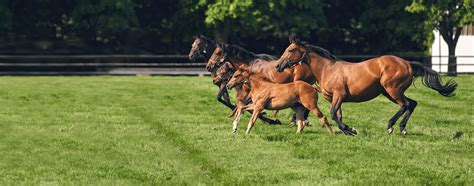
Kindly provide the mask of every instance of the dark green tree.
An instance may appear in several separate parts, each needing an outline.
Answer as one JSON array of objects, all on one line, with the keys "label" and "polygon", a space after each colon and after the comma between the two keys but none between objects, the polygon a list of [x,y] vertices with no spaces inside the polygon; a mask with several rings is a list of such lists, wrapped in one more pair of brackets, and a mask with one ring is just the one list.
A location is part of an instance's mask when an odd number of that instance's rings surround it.
[{"label": "dark green tree", "polygon": [[222,41],[228,41],[231,37],[233,40],[236,36],[243,37],[254,37],[259,34],[266,33],[270,37],[282,38],[294,33],[298,33],[303,35],[307,35],[316,29],[325,25],[325,17],[322,10],[321,1],[302,0],[300,1],[287,0],[279,1],[275,0],[265,1],[260,0],[240,1],[234,0],[230,1],[222,0],[210,1],[204,0],[200,0],[196,8],[205,8],[205,22],[210,28],[214,29],[215,33],[216,39]]},{"label": "dark green tree", "polygon": [[427,16],[424,24],[429,31],[434,29],[438,30],[448,46],[449,53],[448,68],[448,75],[452,76],[456,75],[457,71],[455,52],[456,46],[463,27],[467,24],[474,23],[474,1],[470,0],[413,0],[411,5],[407,6],[406,10],[414,13],[418,13]]},{"label": "dark green tree", "polygon": [[75,2],[77,3],[70,15],[70,21],[72,25],[74,34],[75,34],[86,42],[89,47],[97,47],[102,45],[115,46],[121,45],[124,37],[123,37],[129,31],[134,29],[137,24],[137,19],[134,8],[136,6],[132,0],[83,0]]}]

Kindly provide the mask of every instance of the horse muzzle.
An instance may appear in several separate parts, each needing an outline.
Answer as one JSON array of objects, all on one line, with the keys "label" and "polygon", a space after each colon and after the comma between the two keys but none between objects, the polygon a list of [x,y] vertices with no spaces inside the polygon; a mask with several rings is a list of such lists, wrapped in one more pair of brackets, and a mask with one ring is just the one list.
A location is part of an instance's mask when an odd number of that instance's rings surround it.
[{"label": "horse muzzle", "polygon": [[206,65],[206,70],[210,72],[211,72],[214,67],[214,65],[212,64],[210,65]]},{"label": "horse muzzle", "polygon": [[286,61],[282,63],[277,65],[276,68],[278,72],[283,72],[286,67],[288,66],[288,62]]}]

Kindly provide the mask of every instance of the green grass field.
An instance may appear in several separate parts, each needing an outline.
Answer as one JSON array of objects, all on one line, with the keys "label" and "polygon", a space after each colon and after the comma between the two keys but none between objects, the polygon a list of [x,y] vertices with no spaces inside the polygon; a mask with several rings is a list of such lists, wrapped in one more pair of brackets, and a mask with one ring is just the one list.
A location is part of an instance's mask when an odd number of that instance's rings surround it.
[{"label": "green grass field", "polygon": [[[333,136],[328,136],[325,130],[316,125],[314,115],[310,119],[313,126],[306,128],[301,136],[294,135],[296,129],[287,125],[292,114],[289,110],[281,111],[278,117],[284,125],[267,125],[258,121],[249,136],[244,134],[249,115],[245,113],[237,134],[231,134],[232,119],[227,117],[230,111],[215,101],[216,88],[207,77],[0,77],[0,184],[36,183],[47,184],[128,184],[145,183],[168,184],[323,184],[438,184],[474,184],[473,90],[474,76],[462,75],[455,79],[459,84],[456,97],[444,97],[418,83],[410,88],[406,95],[419,103],[407,127],[409,135],[400,137],[396,124],[396,133],[387,136],[385,129],[388,120],[399,108],[383,97],[364,103],[343,105],[345,122],[358,129],[359,135],[354,137],[342,135],[339,131]],[[320,107],[326,116],[329,111],[327,101],[320,99]],[[463,132],[462,137],[454,138],[456,132]]]}]

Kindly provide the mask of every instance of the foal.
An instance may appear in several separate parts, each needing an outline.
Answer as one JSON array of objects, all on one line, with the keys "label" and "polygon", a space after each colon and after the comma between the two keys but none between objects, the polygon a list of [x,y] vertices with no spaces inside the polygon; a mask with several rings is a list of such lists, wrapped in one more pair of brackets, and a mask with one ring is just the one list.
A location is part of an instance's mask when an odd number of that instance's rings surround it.
[{"label": "foal", "polygon": [[[216,48],[216,43],[212,40],[206,37],[201,35],[197,35],[192,45],[192,47],[188,56],[190,61],[199,61],[203,60],[207,62],[213,53]],[[220,79],[222,78],[217,77],[217,69],[210,70],[212,79],[214,84],[219,87],[219,91],[216,97],[217,100],[232,110],[235,111],[236,106],[231,103],[230,99],[229,94],[226,88],[226,84],[229,78],[226,80]],[[258,116],[263,122],[271,124],[281,124],[280,120],[274,120],[267,118],[263,116]],[[230,77],[233,75],[231,73]]]},{"label": "foal", "polygon": [[[240,87],[236,87],[236,109],[235,107],[230,115],[230,117],[234,116],[238,110],[251,101],[249,97],[250,90],[248,86],[244,86]],[[228,62],[227,62],[222,65],[216,70],[216,75],[213,79],[214,83],[218,83],[220,82],[225,83],[229,81],[231,79],[233,74],[234,74],[235,70],[232,65]],[[261,120],[266,123],[269,123],[269,121],[280,122],[278,119],[274,120],[268,119],[270,118],[263,117],[263,114],[261,114],[257,117]],[[239,123],[235,119],[234,123]],[[252,114],[251,110],[248,112]],[[235,129],[232,131],[234,132],[237,130]]]},{"label": "foal", "polygon": [[304,124],[301,117],[304,113],[305,108],[317,115],[321,124],[325,126],[329,134],[332,134],[333,132],[325,116],[320,111],[317,105],[317,90],[309,84],[303,81],[295,81],[290,83],[282,84],[273,83],[261,77],[257,74],[250,72],[247,68],[243,67],[236,71],[227,85],[228,88],[232,88],[237,86],[244,87],[251,89],[249,93],[253,103],[238,109],[237,111],[236,122],[233,123],[233,128],[235,132],[242,110],[253,110],[253,113],[247,127],[246,134],[248,134],[256,121],[258,115],[263,109],[274,110],[282,110],[290,107],[296,111],[298,120],[297,121],[298,126],[296,133],[300,134],[304,127]]}]

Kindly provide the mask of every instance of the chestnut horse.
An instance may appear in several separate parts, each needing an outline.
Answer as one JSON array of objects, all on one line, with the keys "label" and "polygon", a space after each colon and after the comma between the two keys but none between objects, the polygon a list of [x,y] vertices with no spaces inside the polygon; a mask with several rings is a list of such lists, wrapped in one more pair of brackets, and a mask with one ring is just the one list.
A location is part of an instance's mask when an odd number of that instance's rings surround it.
[{"label": "chestnut horse", "polygon": [[[273,83],[259,76],[261,74],[256,74],[249,71],[245,66],[236,71],[227,85],[228,88],[232,88],[237,86],[244,87],[248,87],[249,93],[252,100],[252,104],[241,107],[237,106],[237,114],[235,122],[233,124],[233,131],[237,131],[237,125],[243,110],[253,110],[253,113],[247,128],[246,133],[248,135],[253,126],[259,113],[264,109],[273,110],[280,110],[292,107],[298,115],[303,115],[305,110],[303,109],[305,108],[313,112],[319,119],[322,125],[327,128],[329,134],[332,134],[332,130],[325,116],[320,111],[317,105],[317,89],[313,87],[309,84],[303,81],[296,81],[284,84]],[[296,133],[299,135],[305,126],[302,120],[297,120],[298,127]]]},{"label": "chestnut horse", "polygon": [[[208,70],[212,70],[222,65],[226,61],[230,62],[235,69],[237,70],[243,67],[248,67],[250,71],[259,75],[267,79],[272,82],[277,83],[287,83],[295,81],[300,80],[304,81],[310,84],[314,84],[316,80],[312,73],[310,69],[307,65],[301,65],[294,68],[284,70],[283,72],[278,72],[275,68],[279,61],[274,57],[269,55],[261,54],[255,54],[237,45],[217,44],[217,47],[209,59],[206,67]],[[309,111],[306,111],[304,117],[306,119],[308,115]],[[296,120],[296,115],[293,115],[292,121]]]},{"label": "chestnut horse", "polygon": [[[203,61],[207,62],[211,56],[216,47],[216,43],[212,40],[202,35],[196,35],[193,44],[188,57],[190,61]],[[212,79],[214,84],[219,87],[219,92],[216,97],[217,100],[232,110],[235,110],[235,105],[232,104],[230,100],[229,94],[225,86],[226,81],[218,80],[216,74],[216,69],[215,69],[211,71],[210,70]],[[258,118],[260,118],[263,122],[271,124],[280,124],[280,121],[270,119],[262,116]]]},{"label": "chestnut horse", "polygon": [[393,131],[393,126],[400,117],[405,113],[400,125],[400,134],[406,134],[406,126],[409,119],[417,105],[416,101],[405,96],[404,93],[412,83],[415,77],[421,76],[424,85],[439,92],[442,96],[452,96],[457,86],[456,82],[450,80],[442,86],[439,74],[417,62],[410,62],[395,56],[383,56],[357,63],[353,63],[337,60],[337,58],[326,50],[300,41],[294,37],[290,37],[290,44],[282,55],[277,66],[278,71],[284,71],[284,69],[292,67],[297,64],[307,64],[311,69],[318,82],[325,99],[331,102],[331,107],[330,111],[331,117],[337,123],[339,128],[346,134],[351,135],[357,134],[356,131],[342,122],[342,115],[341,106],[343,102],[362,102],[370,100],[382,94],[394,103],[401,107],[388,122],[387,131],[390,135]]},{"label": "chestnut horse", "polygon": [[[242,104],[247,104],[251,102],[249,95],[250,90],[249,87],[245,86],[238,86],[240,87],[236,87],[236,97],[237,103],[236,107],[230,115],[230,117],[234,116],[237,110],[243,106]],[[216,71],[216,78],[214,78],[218,81],[226,82],[227,85],[227,83],[232,77],[235,71],[233,67],[229,62],[225,62],[224,65],[220,66]],[[251,110],[249,112],[252,114]]]}]

